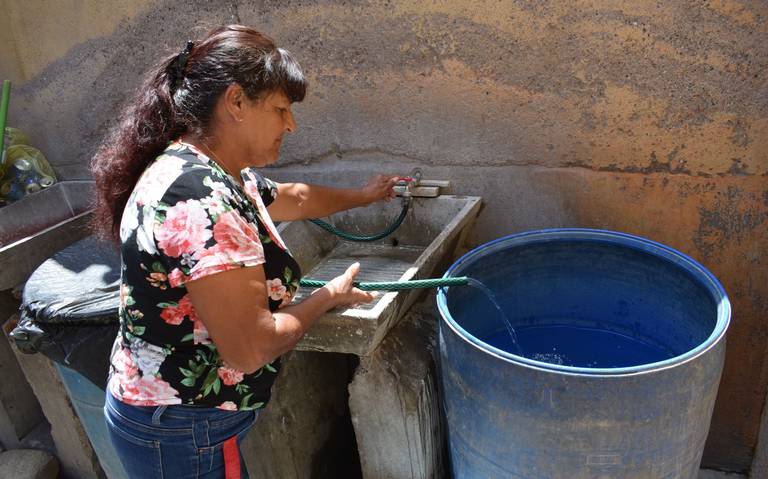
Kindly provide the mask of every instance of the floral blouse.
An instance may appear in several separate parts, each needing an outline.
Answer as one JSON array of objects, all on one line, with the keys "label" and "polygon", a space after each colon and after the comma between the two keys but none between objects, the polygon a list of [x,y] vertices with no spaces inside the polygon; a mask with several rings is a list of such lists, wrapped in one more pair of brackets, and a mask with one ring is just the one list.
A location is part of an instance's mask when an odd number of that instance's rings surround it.
[{"label": "floral blouse", "polygon": [[150,164],[137,183],[124,211],[120,228],[122,267],[119,314],[120,328],[112,351],[109,386],[111,393],[122,402],[140,406],[184,404],[234,410],[256,409],[266,405],[280,364],[279,358],[252,374],[245,374],[222,361],[202,322],[198,319],[185,287],[185,282],[236,268],[263,265],[266,274],[270,311],[289,304],[298,286],[300,270],[276,230],[266,210],[277,194],[276,185],[250,168],[241,171],[244,188],[213,161],[190,145],[174,142]]}]

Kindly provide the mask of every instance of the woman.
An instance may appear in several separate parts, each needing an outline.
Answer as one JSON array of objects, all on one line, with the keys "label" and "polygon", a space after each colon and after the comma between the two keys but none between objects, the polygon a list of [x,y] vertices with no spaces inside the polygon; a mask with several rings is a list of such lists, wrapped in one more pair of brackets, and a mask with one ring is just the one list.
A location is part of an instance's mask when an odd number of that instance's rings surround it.
[{"label": "woman", "polygon": [[92,163],[99,199],[95,222],[104,234],[120,241],[122,260],[120,330],[113,349],[105,414],[112,440],[127,472],[135,478],[226,477],[247,477],[237,446],[254,422],[257,410],[266,406],[279,366],[279,356],[292,348],[315,319],[336,306],[370,301],[373,296],[351,286],[360,265],[356,264],[299,304],[290,304],[300,277],[299,268],[274,227],[273,221],[310,218],[393,198],[394,176],[376,176],[361,190],[336,189],[304,184],[277,184],[261,176],[255,169],[277,161],[283,135],[297,130],[290,105],[305,98],[306,82],[298,63],[263,34],[241,25],[217,28],[199,43],[189,42],[183,51],[164,60],[148,77],[138,95],[96,153]]}]

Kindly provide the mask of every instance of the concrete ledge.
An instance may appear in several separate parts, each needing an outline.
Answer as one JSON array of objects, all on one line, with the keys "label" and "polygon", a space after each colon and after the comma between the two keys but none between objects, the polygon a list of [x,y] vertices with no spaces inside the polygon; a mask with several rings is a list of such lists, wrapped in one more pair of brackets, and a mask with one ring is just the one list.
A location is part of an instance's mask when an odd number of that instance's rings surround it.
[{"label": "concrete ledge", "polygon": [[42,354],[24,354],[13,348],[18,361],[39,401],[43,411],[51,426],[51,432],[56,450],[56,454],[61,463],[62,479],[102,479],[106,477],[102,469],[85,431],[76,413],[65,388],[53,364]]},{"label": "concrete ledge", "polygon": [[[7,449],[14,449],[20,447],[22,438],[26,436],[40,424],[45,422],[41,408],[32,390],[19,365],[7,336],[6,326],[11,326],[7,322],[0,333],[0,369],[2,380],[2,387],[0,387],[0,442]],[[10,290],[0,291],[0,324],[5,323],[7,319],[16,313],[19,307],[19,301]]]},{"label": "concrete ledge", "polygon": [[17,449],[0,453],[0,477],[4,478],[23,479],[57,479],[59,471],[59,465],[57,459],[52,455],[44,451],[25,449]]},{"label": "concrete ledge", "polygon": [[348,415],[346,388],[353,366],[353,356],[343,354],[294,351],[284,357],[283,367],[273,388],[271,401],[260,414],[255,425],[240,447],[251,478],[302,479],[317,477],[342,478],[359,476],[359,467],[354,442],[354,436]]},{"label": "concrete ledge", "polygon": [[419,310],[417,305],[416,311],[409,312],[384,340],[372,356],[361,359],[361,363],[350,386],[350,406],[364,478],[379,479],[426,479],[444,477],[445,444],[434,356],[436,341],[436,316]]}]

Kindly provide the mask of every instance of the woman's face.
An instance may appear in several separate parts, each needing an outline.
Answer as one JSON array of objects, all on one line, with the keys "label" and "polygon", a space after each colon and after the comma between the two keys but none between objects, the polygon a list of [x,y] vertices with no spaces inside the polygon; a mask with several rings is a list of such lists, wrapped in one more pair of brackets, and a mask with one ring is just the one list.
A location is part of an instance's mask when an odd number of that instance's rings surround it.
[{"label": "woman's face", "polygon": [[248,102],[248,106],[244,110],[241,127],[244,158],[249,166],[264,166],[276,162],[279,156],[279,152],[283,136],[287,132],[294,132],[297,128],[291,110],[291,103],[285,94],[281,91],[275,91],[256,101]]}]

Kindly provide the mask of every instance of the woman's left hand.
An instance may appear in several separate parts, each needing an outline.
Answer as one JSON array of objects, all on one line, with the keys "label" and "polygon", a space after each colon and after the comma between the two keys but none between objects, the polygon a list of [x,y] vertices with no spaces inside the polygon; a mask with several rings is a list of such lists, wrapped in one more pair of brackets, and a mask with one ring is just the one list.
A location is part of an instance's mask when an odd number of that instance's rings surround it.
[{"label": "woman's left hand", "polygon": [[393,188],[399,177],[391,175],[377,175],[369,178],[367,185],[362,188],[362,192],[368,203],[372,203],[378,201],[390,201],[396,196]]}]

